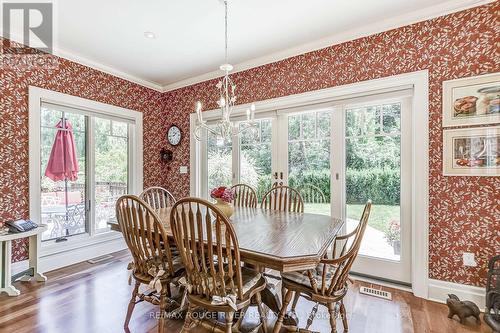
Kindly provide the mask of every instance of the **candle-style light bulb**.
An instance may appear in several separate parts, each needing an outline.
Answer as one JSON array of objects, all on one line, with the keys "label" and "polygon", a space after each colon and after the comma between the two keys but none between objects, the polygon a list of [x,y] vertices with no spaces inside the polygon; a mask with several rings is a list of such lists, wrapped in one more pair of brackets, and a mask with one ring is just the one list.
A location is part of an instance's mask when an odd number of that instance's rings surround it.
[{"label": "candle-style light bulb", "polygon": [[246,113],[247,120],[250,120],[251,112],[249,108],[248,110],[247,108]]},{"label": "candle-style light bulb", "polygon": [[225,107],[226,103],[226,101],[224,97],[221,97],[220,100],[220,105],[221,107]]},{"label": "candle-style light bulb", "polygon": [[200,101],[198,101],[196,105],[196,111],[198,119],[199,122],[202,123],[202,116],[201,112],[202,108],[202,105]]},{"label": "candle-style light bulb", "polygon": [[255,112],[255,110],[256,108],[254,103],[252,103],[250,107],[251,115],[250,115],[251,120],[254,120]]}]

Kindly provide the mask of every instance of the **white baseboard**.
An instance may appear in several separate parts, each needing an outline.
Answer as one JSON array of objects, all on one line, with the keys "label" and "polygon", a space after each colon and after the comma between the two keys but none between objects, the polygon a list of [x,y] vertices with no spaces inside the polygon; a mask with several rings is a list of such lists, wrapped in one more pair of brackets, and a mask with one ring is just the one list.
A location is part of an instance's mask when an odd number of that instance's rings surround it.
[{"label": "white baseboard", "polygon": [[429,279],[429,283],[428,287],[429,293],[429,299],[438,302],[442,303],[446,303],[446,299],[448,298],[448,294],[454,294],[458,296],[462,300],[466,300],[474,302],[483,312],[485,308],[485,295],[486,293],[485,288],[460,284],[449,282],[431,279]]},{"label": "white baseboard", "polygon": [[[114,239],[105,242],[95,243],[88,246],[84,246],[65,251],[41,256],[39,260],[40,272],[46,273],[45,272],[61,268],[91,259],[96,257],[126,249],[127,247],[122,237]],[[12,274],[14,275],[24,270],[28,269],[28,260],[23,260],[12,264]]]}]

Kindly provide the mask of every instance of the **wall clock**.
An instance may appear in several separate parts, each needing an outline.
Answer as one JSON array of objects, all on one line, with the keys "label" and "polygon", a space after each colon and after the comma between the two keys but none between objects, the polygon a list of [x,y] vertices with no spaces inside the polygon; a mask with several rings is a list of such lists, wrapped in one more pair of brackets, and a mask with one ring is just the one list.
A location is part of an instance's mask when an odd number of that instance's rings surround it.
[{"label": "wall clock", "polygon": [[171,125],[167,132],[167,140],[171,145],[175,146],[179,144],[181,140],[182,136],[182,134],[180,128],[175,125]]}]

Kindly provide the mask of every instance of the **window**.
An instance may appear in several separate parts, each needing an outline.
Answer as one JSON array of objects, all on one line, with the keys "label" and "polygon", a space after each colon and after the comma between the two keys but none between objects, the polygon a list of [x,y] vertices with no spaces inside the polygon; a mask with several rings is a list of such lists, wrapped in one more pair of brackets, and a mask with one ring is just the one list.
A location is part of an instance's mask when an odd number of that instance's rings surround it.
[{"label": "window", "polygon": [[[32,219],[48,226],[48,230],[42,235],[43,244],[76,244],[93,238],[92,242],[116,238],[109,231],[108,222],[115,218],[115,203],[120,196],[129,193],[139,193],[142,189],[142,114],[137,112],[38,88],[30,87],[30,215]],[[75,153],[71,154],[73,143]],[[60,243],[63,239],[68,241]]]},{"label": "window", "polygon": [[214,187],[225,186],[231,187],[232,183],[232,141],[222,139],[211,133],[208,133],[207,142],[207,149],[208,163],[207,167],[208,185],[208,194]]},{"label": "window", "polygon": [[308,213],[315,213],[325,215],[331,215],[331,181],[330,158],[330,143],[331,111],[317,111],[315,112],[307,112],[288,116],[288,182],[290,186],[297,189],[300,193],[305,205],[304,210]]},{"label": "window", "polygon": [[[272,144],[271,140],[272,134],[272,119],[262,119],[257,121],[257,128],[244,131],[240,136],[239,175],[239,182],[247,184],[253,187],[257,192],[257,197],[259,201],[271,186],[272,181],[271,177],[272,151]],[[240,128],[245,127],[241,123]]]}]

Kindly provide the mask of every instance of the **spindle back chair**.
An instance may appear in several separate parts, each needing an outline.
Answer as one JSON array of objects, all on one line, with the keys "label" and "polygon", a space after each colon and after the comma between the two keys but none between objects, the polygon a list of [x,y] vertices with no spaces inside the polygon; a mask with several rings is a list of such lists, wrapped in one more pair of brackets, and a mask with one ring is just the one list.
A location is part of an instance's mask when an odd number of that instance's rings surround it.
[{"label": "spindle back chair", "polygon": [[141,193],[139,197],[155,210],[158,210],[162,208],[172,207],[176,200],[174,196],[170,192],[164,188],[154,186],[156,187],[150,187],[146,189]]},{"label": "spindle back chair", "polygon": [[325,194],[323,192],[318,186],[310,184],[306,184],[299,187],[298,190],[304,202],[304,203],[308,204],[321,203],[326,203],[327,201]]},{"label": "spindle back chair", "polygon": [[[129,305],[124,326],[127,327],[136,303],[146,300],[154,304],[160,305],[160,310],[165,311],[167,304],[167,298],[171,296],[170,291],[170,283],[180,276],[182,272],[182,266],[179,258],[172,255],[165,229],[155,211],[148,204],[138,197],[133,195],[125,195],[116,200],[116,217],[126,243],[132,255],[133,261],[128,267],[132,270],[131,275],[135,281],[135,285]],[[139,294],[138,290],[141,284],[152,284],[156,287],[158,282],[161,286],[160,296]],[[159,332],[163,332],[164,316],[160,315]]]},{"label": "spindle back chair", "polygon": [[291,187],[285,186],[274,186],[267,192],[262,199],[261,208],[266,209],[282,211],[293,212],[304,212],[304,205],[303,200],[299,192]]},{"label": "spindle back chair", "polygon": [[234,206],[241,207],[246,207],[257,208],[257,196],[255,190],[250,186],[246,184],[241,183],[235,185],[231,187],[235,192],[236,196],[234,202]]},{"label": "spindle back chair", "polygon": [[[300,272],[286,273],[282,274],[283,282],[283,286],[286,291],[282,308],[279,315],[274,331],[276,333],[281,329],[288,305],[292,298],[293,292],[297,295],[292,306],[292,311],[295,311],[295,307],[298,299],[297,294],[307,299],[317,303],[311,314],[316,313],[319,302],[328,308],[330,316],[330,323],[332,332],[336,332],[336,320],[339,310],[341,315],[344,328],[344,332],[348,330],[348,326],[345,307],[343,301],[344,296],[347,294],[348,288],[347,282],[350,270],[358,254],[362,239],[367,226],[371,208],[371,201],[367,201],[362,216],[356,228],[348,234],[336,237],[332,249],[331,256],[327,252],[315,270],[309,270],[305,272]],[[310,315],[306,329],[311,325],[315,315]]]},{"label": "spindle back chair", "polygon": [[[171,227],[181,258],[186,270],[186,287],[188,291],[189,307],[184,326],[184,331],[189,331],[194,323],[192,314],[195,307],[201,307],[209,311],[226,312],[226,323],[223,329],[217,326],[217,323],[208,323],[210,329],[222,332],[238,331],[239,327],[233,327],[233,317],[235,312],[245,309],[250,305],[251,299],[255,296],[262,319],[263,315],[260,292],[265,288],[266,283],[264,278],[258,272],[242,267],[238,242],[233,226],[222,212],[210,202],[197,198],[184,198],[176,202],[171,211],[170,219]],[[234,301],[232,307],[230,299]],[[237,325],[242,323],[238,320]]]}]

